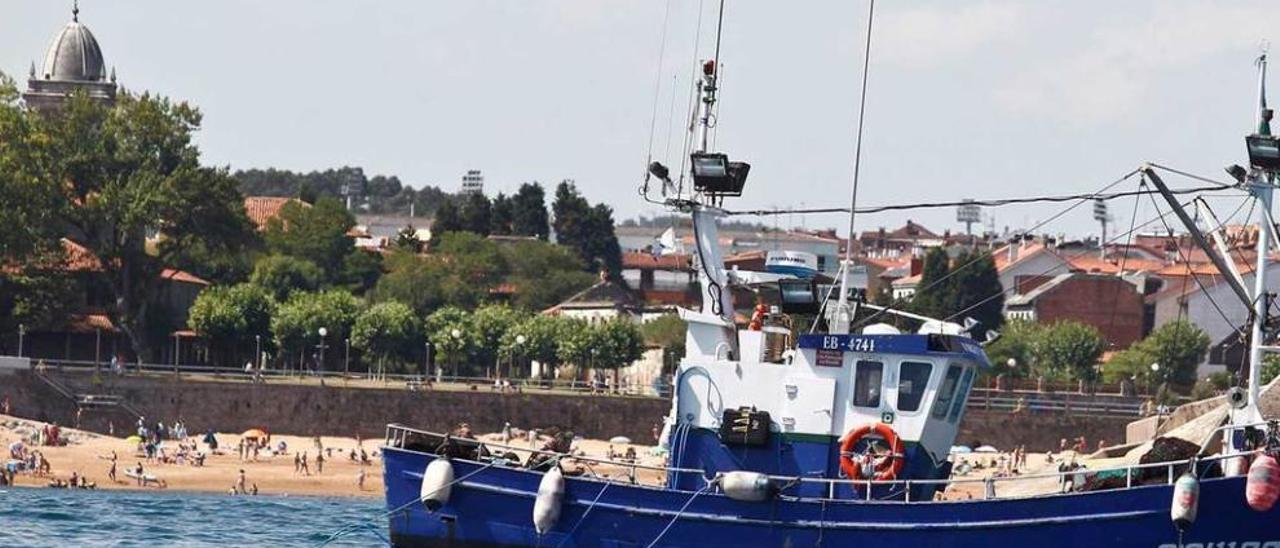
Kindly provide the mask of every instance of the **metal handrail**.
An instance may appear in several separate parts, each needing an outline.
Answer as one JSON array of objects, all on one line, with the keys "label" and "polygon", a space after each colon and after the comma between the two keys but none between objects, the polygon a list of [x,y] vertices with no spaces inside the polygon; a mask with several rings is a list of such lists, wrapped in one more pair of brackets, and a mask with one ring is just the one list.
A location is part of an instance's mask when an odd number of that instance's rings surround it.
[{"label": "metal handrail", "polygon": [[[1173,469],[1193,463],[1210,463],[1229,459],[1244,458],[1261,452],[1261,449],[1229,455],[1213,455],[1173,461],[1129,465],[1095,469],[1081,469],[1066,471],[1001,477],[888,480],[833,478],[820,478],[768,475],[770,479],[780,483],[797,483],[834,485],[848,485],[864,487],[867,500],[871,500],[873,487],[905,487],[907,502],[930,502],[933,501],[910,501],[910,486],[918,485],[990,484],[986,498],[1014,499],[1040,496],[1035,494],[1006,497],[994,496],[995,485],[1002,482],[1054,479],[1061,481],[1065,478],[1087,473],[1095,474],[1124,471],[1126,475],[1126,488],[1133,488],[1134,471],[1164,468],[1168,470],[1166,484],[1173,484],[1174,478]],[[628,463],[594,457],[570,455],[475,440],[469,440],[486,447],[506,449],[553,457],[558,459],[591,462],[629,468],[681,474],[695,473],[705,477],[705,470],[670,467],[658,467],[636,463]],[[393,447],[404,448],[393,444],[393,431],[413,433],[441,437],[445,434],[416,429],[394,423],[387,426],[387,444]],[[1261,425],[1265,422],[1248,425],[1232,425],[1223,428],[1238,428]]]}]

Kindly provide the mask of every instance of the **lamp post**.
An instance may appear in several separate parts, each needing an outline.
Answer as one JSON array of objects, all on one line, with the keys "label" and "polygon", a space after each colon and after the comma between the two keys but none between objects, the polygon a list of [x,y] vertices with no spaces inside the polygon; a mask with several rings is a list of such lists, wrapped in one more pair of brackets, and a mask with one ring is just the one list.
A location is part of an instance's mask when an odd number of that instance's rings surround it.
[{"label": "lamp post", "polygon": [[1150,369],[1152,373],[1149,383],[1149,392],[1154,395],[1155,391],[1156,377],[1160,369],[1160,364],[1158,362],[1150,364]]},{"label": "lamp post", "polygon": [[350,339],[349,337],[344,340],[345,349],[344,360],[344,383],[346,382],[349,375],[350,344]]},{"label": "lamp post", "polygon": [[318,330],[318,334],[320,338],[319,344],[317,345],[318,353],[317,374],[321,373],[324,367],[324,353],[327,346],[325,343],[325,339],[329,331],[324,327],[320,327]]},{"label": "lamp post", "polygon": [[26,331],[25,324],[20,324],[18,327],[18,356],[21,357],[23,356],[24,343],[24,339]]},{"label": "lamp post", "polygon": [[[452,369],[453,369],[452,373],[454,377],[458,377],[457,353],[460,348],[456,348],[451,354]],[[460,345],[461,337],[461,331],[457,328],[453,328],[450,332],[451,337],[455,340],[455,346]]]},{"label": "lamp post", "polygon": [[[528,339],[522,334],[518,334],[515,340],[516,344],[517,355],[521,358],[517,361],[523,365],[523,346]],[[509,372],[509,376],[512,374]]]},{"label": "lamp post", "polygon": [[260,370],[262,365],[261,344],[261,335],[255,334],[255,350],[254,367]]}]

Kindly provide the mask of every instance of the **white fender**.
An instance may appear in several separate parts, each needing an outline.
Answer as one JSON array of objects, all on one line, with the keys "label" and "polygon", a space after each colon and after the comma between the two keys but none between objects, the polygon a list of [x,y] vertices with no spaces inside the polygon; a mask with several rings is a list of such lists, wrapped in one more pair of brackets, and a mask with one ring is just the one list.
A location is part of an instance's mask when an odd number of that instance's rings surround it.
[{"label": "white fender", "polygon": [[543,476],[539,485],[533,509],[533,523],[538,534],[544,534],[552,528],[559,518],[565,487],[565,482],[562,473],[558,466],[553,468]]},{"label": "white fender", "polygon": [[434,511],[447,504],[451,492],[451,488],[454,481],[454,472],[452,464],[445,458],[437,458],[427,465],[424,471],[420,491],[420,499],[429,511]]},{"label": "white fender", "polygon": [[741,501],[758,502],[772,499],[776,491],[768,476],[762,473],[747,471],[731,471],[721,475],[721,484],[724,494],[732,499]]},{"label": "white fender", "polygon": [[1183,474],[1174,485],[1170,517],[1179,530],[1183,530],[1193,524],[1197,517],[1200,485],[1195,476],[1189,472]]}]

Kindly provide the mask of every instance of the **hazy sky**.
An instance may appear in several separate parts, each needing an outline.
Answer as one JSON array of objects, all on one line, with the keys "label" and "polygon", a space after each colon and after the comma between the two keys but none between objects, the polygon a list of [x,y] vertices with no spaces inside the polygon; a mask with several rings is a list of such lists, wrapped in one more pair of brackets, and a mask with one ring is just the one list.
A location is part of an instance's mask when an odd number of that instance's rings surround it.
[{"label": "hazy sky", "polygon": [[[84,0],[81,15],[124,85],[194,102],[206,113],[200,141],[207,162],[239,168],[268,167],[308,170],[359,164],[370,174],[394,174],[411,185],[433,184],[455,191],[465,169],[483,169],[488,190],[509,192],[523,181],[573,179],[590,199],[610,202],[619,219],[654,211],[635,197],[647,153],[654,103],[659,104],[653,154],[671,166],[678,165],[700,5],[703,13],[699,58],[711,56],[716,2],[683,0],[230,1]],[[860,203],[873,204],[1093,191],[1147,159],[1223,179],[1221,166],[1243,161],[1243,135],[1252,124],[1256,75],[1253,63],[1263,39],[1280,42],[1280,1],[1073,1],[881,2],[876,12]],[[847,205],[867,3],[853,0],[780,2],[738,0],[726,8],[722,54],[725,80],[716,147],[754,165],[741,207]],[[70,2],[0,0],[0,70],[24,80],[30,62],[40,63],[51,36],[70,18]],[[997,227],[1026,226],[1058,210],[1051,206],[992,209]],[[1046,231],[1094,232],[1088,207],[1081,207]],[[959,229],[951,209],[909,215],[936,229]],[[858,229],[901,225],[907,214],[861,216]],[[845,226],[842,216],[807,218],[807,226]],[[1116,203],[1116,216],[1127,226],[1134,204]],[[671,8],[659,79],[659,51],[667,6]],[[1240,201],[1221,202],[1228,213]]]}]

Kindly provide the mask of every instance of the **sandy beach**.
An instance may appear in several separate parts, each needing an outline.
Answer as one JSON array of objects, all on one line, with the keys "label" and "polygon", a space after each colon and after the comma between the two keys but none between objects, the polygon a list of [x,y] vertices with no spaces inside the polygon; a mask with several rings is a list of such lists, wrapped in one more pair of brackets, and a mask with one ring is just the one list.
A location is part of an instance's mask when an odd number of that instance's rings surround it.
[{"label": "sandy beach", "polygon": [[[358,443],[355,438],[324,436],[318,439],[327,456],[322,470],[318,469],[316,438],[287,435],[272,435],[269,445],[275,447],[283,440],[287,452],[276,455],[260,450],[257,459],[241,460],[237,449],[242,433],[217,433],[218,450],[211,453],[202,441],[203,435],[192,435],[186,438],[207,455],[202,465],[167,463],[146,460],[137,443],[121,438],[61,427],[61,437],[68,442],[61,446],[38,446],[31,442],[32,434],[43,428],[45,423],[0,414],[0,447],[5,453],[0,463],[7,461],[10,443],[24,440],[29,451],[40,451],[50,464],[49,475],[21,473],[14,478],[17,486],[46,487],[55,479],[68,480],[72,473],[86,477],[100,489],[153,490],[160,489],[230,494],[238,479],[239,470],[244,470],[247,490],[255,484],[260,495],[304,495],[382,497],[382,469],[379,450],[381,439],[366,439]],[[663,458],[654,455],[652,446],[629,444],[612,444],[606,441],[581,439],[574,443],[574,453],[604,459],[611,450],[617,455],[624,455],[629,448],[634,450],[640,465],[661,466]],[[585,472],[629,481],[633,473],[638,483],[660,482],[660,472],[617,465],[566,461],[566,468],[580,468]],[[141,461],[145,473],[164,481],[165,486],[143,485],[125,475],[125,469],[136,466]],[[521,435],[510,442],[522,459],[527,458],[527,452],[519,449],[540,447],[547,437],[541,436],[531,444]],[[308,456],[309,474],[295,472],[294,455],[304,451]],[[357,456],[362,448],[368,456],[370,463],[363,465],[350,459],[350,452],[355,449]],[[113,482],[108,476],[112,451],[117,455],[117,479]],[[501,434],[478,435],[482,441],[501,444]],[[169,454],[177,448],[178,441],[170,440],[163,444]],[[358,487],[358,475],[362,470],[365,476],[363,488]]]},{"label": "sandy beach", "polygon": [[[138,450],[138,444],[121,439],[62,427],[62,436],[69,442],[61,447],[28,445],[28,449],[41,451],[50,464],[50,474],[44,477],[20,472],[15,480],[16,486],[45,487],[55,478],[67,480],[73,472],[85,476],[100,489],[154,490],[159,489],[228,493],[236,483],[240,469],[245,471],[246,489],[256,484],[261,495],[314,495],[380,497],[383,492],[381,463],[375,455],[381,440],[365,440],[359,446],[354,438],[324,436],[319,441],[326,450],[332,449],[332,455],[319,471],[315,458],[318,452],[314,438],[288,435],[273,435],[269,443],[273,446],[285,441],[288,454],[275,455],[260,451],[257,460],[242,461],[237,452],[241,433],[217,433],[218,451],[210,453],[203,442],[197,445],[207,456],[202,466],[148,462]],[[0,438],[7,462],[9,445],[24,438],[24,434],[43,427],[43,423],[0,414]],[[125,470],[141,462],[145,472],[165,481],[166,487],[138,485],[137,481],[125,476]],[[293,453],[305,451],[308,456],[310,475],[295,472]],[[362,448],[369,454],[370,464],[362,465],[349,459],[349,451]],[[107,477],[111,464],[109,458],[114,450],[118,458],[116,482]],[[358,473],[363,470],[365,476],[363,489],[358,487]],[[165,447],[176,450],[177,441],[165,441]],[[199,442],[203,436],[191,436],[189,440]]]}]

